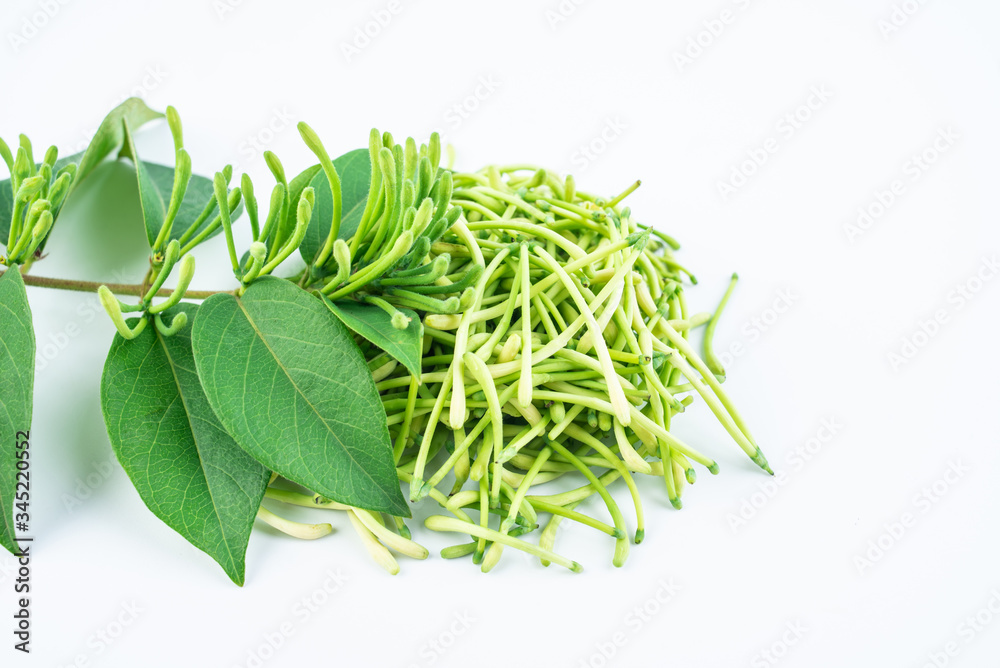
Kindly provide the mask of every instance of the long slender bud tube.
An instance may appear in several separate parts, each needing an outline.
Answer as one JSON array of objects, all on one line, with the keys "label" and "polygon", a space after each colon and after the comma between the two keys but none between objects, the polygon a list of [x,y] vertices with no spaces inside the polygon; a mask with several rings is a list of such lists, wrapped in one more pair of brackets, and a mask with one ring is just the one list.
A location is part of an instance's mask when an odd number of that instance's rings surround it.
[{"label": "long slender bud tube", "polygon": [[129,327],[124,318],[122,311],[122,305],[106,286],[101,285],[98,290],[98,294],[100,302],[111,319],[120,335],[127,340],[133,339],[141,333],[145,328],[148,322],[146,318],[141,318],[134,328]]},{"label": "long slender bud tube", "polygon": [[223,174],[217,172],[213,182],[216,201],[220,211],[221,222],[224,230],[228,249],[234,274],[238,275],[240,270],[238,257],[236,252],[232,229],[231,217],[228,202],[228,184]]},{"label": "long slender bud tube", "polygon": [[148,312],[151,314],[159,313],[179,303],[183,297],[193,277],[195,270],[195,258],[190,255],[186,255],[181,260],[179,264],[178,281],[173,293],[163,302],[149,307]]},{"label": "long slender bud tube", "polygon": [[158,235],[153,246],[154,251],[161,249],[171,235],[173,225],[187,191],[192,172],[191,160],[188,154],[182,147],[177,150],[173,185],[170,202]]},{"label": "long slender bud tube", "polygon": [[342,213],[342,197],[340,177],[322,142],[316,132],[306,122],[300,122],[297,127],[302,139],[319,160],[321,167],[326,175],[332,194],[333,213],[327,237],[322,249],[315,259],[314,266],[321,267],[330,256],[334,241],[338,238]]}]

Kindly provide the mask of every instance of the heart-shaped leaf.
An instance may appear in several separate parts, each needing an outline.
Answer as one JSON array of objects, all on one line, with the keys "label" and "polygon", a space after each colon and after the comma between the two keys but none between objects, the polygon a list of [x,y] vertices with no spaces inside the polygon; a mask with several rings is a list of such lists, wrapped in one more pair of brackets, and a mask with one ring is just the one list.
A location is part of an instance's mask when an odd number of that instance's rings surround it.
[{"label": "heart-shaped leaf", "polygon": [[[338,237],[345,240],[350,239],[356,231],[366,207],[371,178],[371,167],[369,149],[357,149],[341,156],[333,161],[341,182],[341,221]],[[314,176],[311,182],[316,197],[311,220],[299,251],[307,264],[311,264],[324,245],[329,234],[333,213],[333,201],[331,188],[326,174],[321,169]]]},{"label": "heart-shaped leaf", "polygon": [[[147,507],[170,527],[218,562],[234,582],[242,586],[245,576],[245,554],[254,521],[268,483],[269,472],[235,443],[213,412],[202,390],[191,351],[190,327],[166,338],[153,327],[148,327],[131,342],[116,334],[108,356],[101,382],[102,408],[111,444],[118,459]],[[164,312],[168,322],[182,312],[193,320],[199,306],[183,303]]]},{"label": "heart-shaped leaf", "polygon": [[423,328],[422,322],[416,313],[407,309],[398,309],[411,320],[405,330],[396,329],[393,325],[391,316],[379,307],[350,300],[343,300],[335,302],[323,297],[324,301],[328,307],[346,326],[390,355],[405,366],[414,375],[419,377],[421,372],[421,359]]},{"label": "heart-shaped leaf", "polygon": [[[17,462],[29,456],[24,446],[17,446],[27,440],[27,433],[19,438],[19,432],[28,432],[31,426],[35,353],[35,341],[30,309],[22,277],[17,267],[12,267],[0,274],[0,545],[13,553],[18,550],[14,524],[14,508],[19,480]],[[22,476],[20,480],[25,483],[30,482]]]},{"label": "heart-shaped leaf", "polygon": [[219,419],[238,444],[269,469],[332,500],[371,510],[409,516],[409,510],[401,492],[394,464],[384,409],[362,354],[346,328],[323,303],[286,280],[267,276],[252,283],[242,297],[217,293],[204,302],[192,329],[193,352],[205,394]]}]

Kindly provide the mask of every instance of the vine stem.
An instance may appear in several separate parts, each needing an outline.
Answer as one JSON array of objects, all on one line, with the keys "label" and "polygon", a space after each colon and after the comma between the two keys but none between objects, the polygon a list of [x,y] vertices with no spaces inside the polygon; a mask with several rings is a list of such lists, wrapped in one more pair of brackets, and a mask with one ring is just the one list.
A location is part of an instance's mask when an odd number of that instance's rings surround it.
[{"label": "vine stem", "polygon": [[[142,285],[134,284],[107,283],[101,282],[53,278],[22,274],[22,278],[25,285],[45,288],[84,292],[96,292],[100,286],[105,285],[114,293],[142,297],[146,290]],[[192,299],[206,299],[215,294],[222,293],[235,294],[235,290],[224,290],[206,291],[188,290],[185,294],[185,298]],[[168,288],[164,288],[157,291],[156,296],[165,297],[170,296],[174,290]]]}]

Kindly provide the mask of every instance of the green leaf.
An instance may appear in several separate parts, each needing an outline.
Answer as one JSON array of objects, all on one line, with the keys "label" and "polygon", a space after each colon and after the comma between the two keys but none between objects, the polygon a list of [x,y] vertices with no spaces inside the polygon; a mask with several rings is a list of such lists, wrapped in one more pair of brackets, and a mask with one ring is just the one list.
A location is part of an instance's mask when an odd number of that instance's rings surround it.
[{"label": "green leaf", "polygon": [[[121,155],[131,159],[136,170],[139,196],[147,238],[151,247],[155,242],[163,223],[170,202],[174,179],[174,168],[143,161],[139,158],[136,150],[130,120],[124,119],[125,137]],[[197,219],[208,202],[214,198],[214,186],[212,180],[198,175],[192,175],[187,187],[185,195],[173,224],[168,240],[180,238]],[[211,223],[213,216],[209,215],[199,227],[195,234]],[[214,237],[223,230],[220,225],[208,238]],[[240,216],[241,208],[231,214],[234,220]]]},{"label": "green leaf", "polygon": [[[151,325],[130,342],[116,334],[107,359],[101,383],[101,400],[107,431],[115,453],[146,506],[165,523],[219,563],[233,581],[242,586],[245,576],[245,557],[251,530],[269,480],[269,472],[235,443],[214,414],[200,385],[191,350],[190,327],[170,337],[164,337]],[[183,311],[193,320],[199,306],[185,303],[165,311],[167,322]]]},{"label": "green leaf", "polygon": [[[338,237],[347,241],[353,236],[357,229],[366,206],[371,180],[371,168],[369,149],[356,149],[337,158],[333,162],[341,181],[342,215]],[[307,264],[311,264],[322,248],[329,234],[333,213],[333,200],[330,185],[325,173],[320,170],[314,175],[311,184],[315,192],[316,199],[311,220],[299,251]]]},{"label": "green leaf", "polygon": [[83,180],[109,155],[124,145],[126,136],[125,120],[134,131],[149,121],[164,117],[162,113],[151,109],[139,98],[133,97],[126,100],[108,114],[102,122],[80,161],[74,183],[74,187]]},{"label": "green leaf", "polygon": [[18,269],[14,267],[6,270],[0,277],[0,545],[13,553],[18,551],[13,522],[18,480],[16,466],[19,441],[27,440],[18,437],[18,432],[28,432],[31,426],[35,352],[35,341],[31,315],[23,280]]},{"label": "green leaf", "polygon": [[242,448],[271,470],[330,499],[360,508],[410,516],[396,474],[384,409],[364,359],[350,333],[322,302],[284,279],[264,277],[251,284],[241,298],[217,293],[204,302],[194,323],[192,337],[195,360],[207,398],[224,426]]},{"label": "green leaf", "polygon": [[346,326],[384,351],[400,362],[415,376],[420,377],[423,330],[422,322],[416,313],[407,309],[398,309],[411,320],[405,330],[399,330],[393,326],[390,315],[380,308],[370,304],[364,304],[351,300],[343,300],[334,302],[323,296],[324,301],[328,307]]}]

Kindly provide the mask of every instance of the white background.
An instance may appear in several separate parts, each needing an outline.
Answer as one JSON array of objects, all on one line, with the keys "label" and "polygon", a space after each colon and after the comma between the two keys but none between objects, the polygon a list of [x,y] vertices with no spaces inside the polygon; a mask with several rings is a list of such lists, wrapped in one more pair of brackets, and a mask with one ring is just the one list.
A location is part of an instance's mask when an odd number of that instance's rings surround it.
[{"label": "white background", "polygon": [[[492,574],[436,556],[455,536],[428,535],[417,520],[435,511],[431,501],[417,509],[413,532],[433,550],[427,562],[401,559],[402,573],[392,578],[371,562],[349,525],[337,515],[335,535],[307,544],[259,527],[250,541],[246,587],[232,586],[220,568],[149,513],[112,457],[99,409],[98,380],[113,329],[91,296],[29,288],[40,349],[60,350],[37,375],[34,427],[34,652],[27,658],[11,650],[12,558],[0,556],[0,664],[13,665],[177,666],[242,667],[286,621],[293,632],[262,665],[524,666],[924,666],[937,652],[939,665],[986,667],[1000,655],[1000,589],[998,521],[997,346],[997,214],[1000,6],[984,0],[625,2],[531,3],[400,0],[390,21],[355,55],[343,51],[386,2],[119,2],[8,0],[0,18],[0,133],[10,142],[19,131],[68,153],[81,147],[109,109],[135,91],[159,109],[173,103],[181,112],[196,173],[210,173],[234,161],[268,191],[266,167],[250,139],[278,153],[293,174],[311,162],[290,121],[308,120],[335,154],[364,145],[371,126],[421,138],[437,128],[457,147],[459,168],[526,160],[574,172],[582,189],[613,194],[638,177],[644,184],[629,200],[638,216],[682,240],[681,258],[702,280],[688,295],[695,309],[713,309],[734,269],[742,278],[716,336],[720,348],[741,344],[726,385],[785,483],[773,489],[704,410],[693,409],[676,421],[677,434],[719,459],[720,476],[701,472],[680,513],[669,508],[660,481],[646,479],[647,538],[621,570],[611,567],[612,542],[591,530],[566,524],[555,547],[587,567],[579,576],[508,551]],[[139,281],[144,263],[136,201],[80,204],[62,219],[36,275]],[[222,237],[200,251],[196,288],[227,287]],[[904,190],[862,234],[849,237],[848,228],[898,178]],[[718,187],[771,137],[769,158],[726,199]],[[147,160],[170,160],[168,130],[159,123],[142,132],[139,149]],[[321,589],[330,571],[346,580],[308,619],[294,612],[296,603]],[[911,168],[942,130],[958,137],[924,171]],[[140,612],[108,645],[96,640],[133,603]],[[921,344],[914,357],[893,367],[906,339]],[[913,12],[887,33],[895,2]],[[945,316],[932,337],[918,334],[938,310]],[[818,447],[807,463],[792,457],[812,438]],[[778,124],[796,111],[805,119],[793,133]],[[121,179],[125,165],[105,168],[95,179]],[[662,581],[678,590],[668,602],[655,601]],[[679,65],[690,39],[706,46]],[[781,315],[770,309],[781,293],[792,303]],[[804,109],[814,87],[829,97]],[[770,664],[760,652],[768,648],[784,656]],[[72,323],[84,333],[60,339]],[[888,531],[910,513],[910,526]],[[965,620],[981,613],[978,632]],[[628,516],[627,495],[614,488]]]}]

